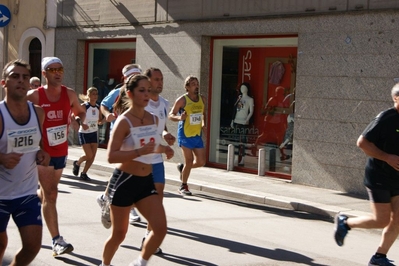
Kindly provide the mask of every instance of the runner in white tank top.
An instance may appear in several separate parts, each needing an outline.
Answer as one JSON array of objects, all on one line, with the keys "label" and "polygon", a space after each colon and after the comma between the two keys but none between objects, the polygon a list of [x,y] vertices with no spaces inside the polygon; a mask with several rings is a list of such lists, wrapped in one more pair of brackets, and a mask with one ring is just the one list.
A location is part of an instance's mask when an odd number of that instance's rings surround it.
[{"label": "runner in white tank top", "polygon": [[37,195],[38,177],[37,165],[49,166],[50,156],[39,147],[43,137],[41,130],[44,119],[44,111],[41,107],[35,106],[27,100],[27,93],[29,89],[30,65],[22,60],[18,59],[6,64],[3,70],[3,77],[1,84],[5,91],[5,98],[0,103],[0,262],[1,262],[8,243],[7,227],[11,216],[19,230],[22,246],[9,265],[30,265],[41,248],[42,230],[41,202]]}]

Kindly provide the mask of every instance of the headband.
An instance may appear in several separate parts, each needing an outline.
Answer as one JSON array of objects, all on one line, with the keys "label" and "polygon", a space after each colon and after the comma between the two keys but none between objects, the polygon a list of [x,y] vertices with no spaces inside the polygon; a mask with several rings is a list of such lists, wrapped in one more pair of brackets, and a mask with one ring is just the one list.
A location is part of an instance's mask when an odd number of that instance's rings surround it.
[{"label": "headband", "polygon": [[133,68],[128,70],[124,73],[122,74],[126,77],[130,77],[129,76],[135,73],[137,74],[141,74],[141,70],[137,68]]}]

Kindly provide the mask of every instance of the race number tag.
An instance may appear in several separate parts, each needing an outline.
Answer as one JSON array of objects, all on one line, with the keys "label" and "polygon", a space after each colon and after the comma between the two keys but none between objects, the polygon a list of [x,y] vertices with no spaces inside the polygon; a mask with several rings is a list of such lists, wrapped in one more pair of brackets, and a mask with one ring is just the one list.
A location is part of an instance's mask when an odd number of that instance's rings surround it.
[{"label": "race number tag", "polygon": [[190,117],[190,125],[197,125],[202,123],[202,113],[193,113],[195,114],[191,114]]},{"label": "race number tag", "polygon": [[48,141],[50,146],[55,146],[65,142],[67,139],[67,125],[63,125],[59,126],[53,127],[47,129],[47,133]]},{"label": "race number tag", "polygon": [[97,131],[98,129],[98,122],[97,120],[95,121],[88,121],[89,130],[92,132]]},{"label": "race number tag", "polygon": [[146,144],[150,142],[154,142],[156,145],[154,149],[154,151],[155,151],[160,143],[161,139],[160,135],[158,134],[157,133],[157,127],[155,126],[140,126],[142,127],[137,127],[131,128],[131,135],[135,144],[135,147],[138,148],[142,147]]},{"label": "race number tag", "polygon": [[38,127],[30,127],[32,128],[18,129],[13,130],[11,129],[7,130],[7,153],[15,152],[22,153],[35,152],[39,150],[39,145],[41,136],[40,131]]}]

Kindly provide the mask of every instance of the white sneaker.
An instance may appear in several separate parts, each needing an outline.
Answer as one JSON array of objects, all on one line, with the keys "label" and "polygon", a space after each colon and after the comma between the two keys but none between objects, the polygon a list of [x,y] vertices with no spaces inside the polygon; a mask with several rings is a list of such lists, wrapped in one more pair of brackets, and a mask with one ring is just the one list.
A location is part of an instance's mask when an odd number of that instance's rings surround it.
[{"label": "white sneaker", "polygon": [[72,252],[74,249],[72,245],[68,243],[65,242],[62,236],[61,236],[52,244],[53,256],[55,256],[60,255]]},{"label": "white sneaker", "polygon": [[130,224],[134,224],[140,222],[141,220],[140,216],[138,214],[133,207],[130,212],[129,218],[129,222]]},{"label": "white sneaker", "polygon": [[102,194],[101,194],[97,196],[96,200],[98,204],[100,207],[101,209],[105,203],[104,195]]},{"label": "white sneaker", "polygon": [[106,229],[109,229],[111,227],[110,210],[110,204],[108,198],[101,194],[101,195],[98,196],[96,200],[99,205],[101,209],[101,221],[103,225]]}]

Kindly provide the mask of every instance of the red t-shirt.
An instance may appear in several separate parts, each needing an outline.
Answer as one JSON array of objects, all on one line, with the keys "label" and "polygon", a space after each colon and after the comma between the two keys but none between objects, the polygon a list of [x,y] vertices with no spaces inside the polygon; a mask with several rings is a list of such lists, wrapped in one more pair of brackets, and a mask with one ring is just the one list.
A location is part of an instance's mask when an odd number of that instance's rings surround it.
[{"label": "red t-shirt", "polygon": [[69,124],[70,124],[71,106],[69,98],[67,93],[67,89],[65,86],[61,86],[61,96],[58,101],[54,102],[49,101],[46,95],[44,87],[40,87],[37,89],[39,94],[39,105],[44,109],[45,113],[45,119],[43,125],[43,147],[46,152],[48,152],[51,157],[57,157],[66,156],[68,153],[68,142],[67,140]]}]

